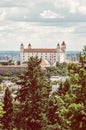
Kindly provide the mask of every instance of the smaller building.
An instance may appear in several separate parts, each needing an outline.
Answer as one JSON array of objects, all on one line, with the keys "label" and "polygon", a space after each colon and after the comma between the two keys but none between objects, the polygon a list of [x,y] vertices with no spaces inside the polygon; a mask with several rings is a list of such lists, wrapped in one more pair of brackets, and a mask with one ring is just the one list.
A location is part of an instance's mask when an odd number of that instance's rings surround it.
[{"label": "smaller building", "polygon": [[10,56],[4,55],[0,55],[0,64],[3,65],[7,65],[11,63],[12,61],[12,57]]}]

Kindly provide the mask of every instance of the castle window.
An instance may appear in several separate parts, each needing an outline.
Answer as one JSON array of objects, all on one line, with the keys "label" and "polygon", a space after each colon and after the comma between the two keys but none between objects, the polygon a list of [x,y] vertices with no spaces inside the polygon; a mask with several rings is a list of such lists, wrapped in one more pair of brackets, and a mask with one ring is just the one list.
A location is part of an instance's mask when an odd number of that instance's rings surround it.
[{"label": "castle window", "polygon": [[41,59],[43,57],[43,53],[41,53]]},{"label": "castle window", "polygon": [[47,53],[45,53],[45,58],[47,58]]},{"label": "castle window", "polygon": [[47,56],[47,53],[45,53],[45,56]]},{"label": "castle window", "polygon": [[56,53],[54,53],[54,57],[56,57]]},{"label": "castle window", "polygon": [[54,61],[56,61],[56,58],[54,58]]},{"label": "castle window", "polygon": [[42,54],[41,57],[42,59]]}]

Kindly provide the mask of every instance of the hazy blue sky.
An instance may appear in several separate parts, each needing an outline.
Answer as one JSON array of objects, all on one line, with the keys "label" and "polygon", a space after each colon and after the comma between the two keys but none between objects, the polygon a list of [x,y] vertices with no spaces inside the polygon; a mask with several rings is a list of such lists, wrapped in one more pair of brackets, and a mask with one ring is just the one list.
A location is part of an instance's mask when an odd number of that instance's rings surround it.
[{"label": "hazy blue sky", "polygon": [[67,45],[67,50],[81,50],[86,43],[86,0],[0,0],[0,50],[19,50],[20,48],[20,44],[23,42],[26,48],[30,42],[31,43],[33,48],[34,47],[39,47],[47,48],[51,47],[55,48],[58,42],[61,43],[63,42],[61,41],[65,41]]}]

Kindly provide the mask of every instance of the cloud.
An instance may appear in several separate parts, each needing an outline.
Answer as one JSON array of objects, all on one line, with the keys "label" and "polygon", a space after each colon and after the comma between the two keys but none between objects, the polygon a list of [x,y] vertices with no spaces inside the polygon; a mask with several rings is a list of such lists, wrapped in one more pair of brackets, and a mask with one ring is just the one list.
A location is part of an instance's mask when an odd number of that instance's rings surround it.
[{"label": "cloud", "polygon": [[80,6],[78,9],[78,11],[84,15],[86,15],[86,7],[84,6]]},{"label": "cloud", "polygon": [[16,1],[10,0],[1,0],[0,3],[0,7],[10,7],[8,8],[13,7],[28,7],[26,6],[30,7],[34,5],[34,2],[31,0],[14,0]]},{"label": "cloud", "polygon": [[4,21],[5,19],[6,13],[4,9],[2,7],[0,10],[0,21]]},{"label": "cloud", "polygon": [[40,17],[43,18],[48,18],[52,19],[57,18],[64,18],[64,16],[61,16],[61,15],[49,10],[44,10],[41,14],[40,12]]},{"label": "cloud", "polygon": [[[56,8],[61,9],[65,10],[64,9],[68,10],[69,13],[75,13],[86,14],[86,4],[85,6],[86,2],[86,1],[84,2],[77,0],[59,0],[54,2],[56,3],[54,4]],[[85,3],[85,4],[84,5],[84,3]]]},{"label": "cloud", "polygon": [[[85,18],[86,12],[86,0],[57,0],[52,1],[52,0],[26,0],[14,0],[16,1],[10,0],[0,0],[0,50],[6,49],[11,50],[13,47],[14,51],[15,49],[19,49],[21,41],[22,42],[24,42],[27,46],[27,43],[32,42],[34,48],[35,47],[56,47],[54,46],[58,43],[56,42],[61,42],[65,40],[66,43],[67,41],[67,46],[68,50],[74,49],[79,50],[83,45],[85,41],[86,43],[86,29],[85,31],[86,25],[86,16]],[[76,47],[75,49],[75,45],[76,43]]]},{"label": "cloud", "polygon": [[85,21],[86,19],[84,16],[85,14],[86,16],[86,7],[84,3],[86,3],[86,2],[83,1],[85,0],[81,0],[84,2],[80,2],[79,0],[74,1],[76,0],[53,0],[55,1],[44,0],[38,1],[40,0],[20,0],[22,1],[14,0],[16,1],[10,0],[1,0],[0,3],[1,8],[0,9],[2,9],[3,8],[4,10],[2,14],[0,19],[2,20],[6,19],[10,21],[10,20],[13,21],[18,21],[35,22],[50,22],[54,21],[56,22],[60,21],[59,22],[63,20],[66,21],[77,21],[75,20],[82,21],[80,20]]}]

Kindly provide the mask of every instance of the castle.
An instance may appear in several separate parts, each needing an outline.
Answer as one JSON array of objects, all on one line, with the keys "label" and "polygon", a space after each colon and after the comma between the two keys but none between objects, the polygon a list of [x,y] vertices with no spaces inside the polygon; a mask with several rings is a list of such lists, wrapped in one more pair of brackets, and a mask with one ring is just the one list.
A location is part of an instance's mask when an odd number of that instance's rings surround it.
[{"label": "castle", "polygon": [[66,45],[64,41],[63,41],[61,45],[58,43],[56,47],[57,48],[32,48],[32,46],[29,42],[28,47],[29,48],[24,48],[23,42],[20,47],[20,59],[21,65],[26,63],[31,56],[34,56],[32,57],[37,56],[39,57],[37,58],[41,58],[49,64],[47,65],[55,65],[57,61],[58,62],[60,63],[65,62],[66,56]]}]

